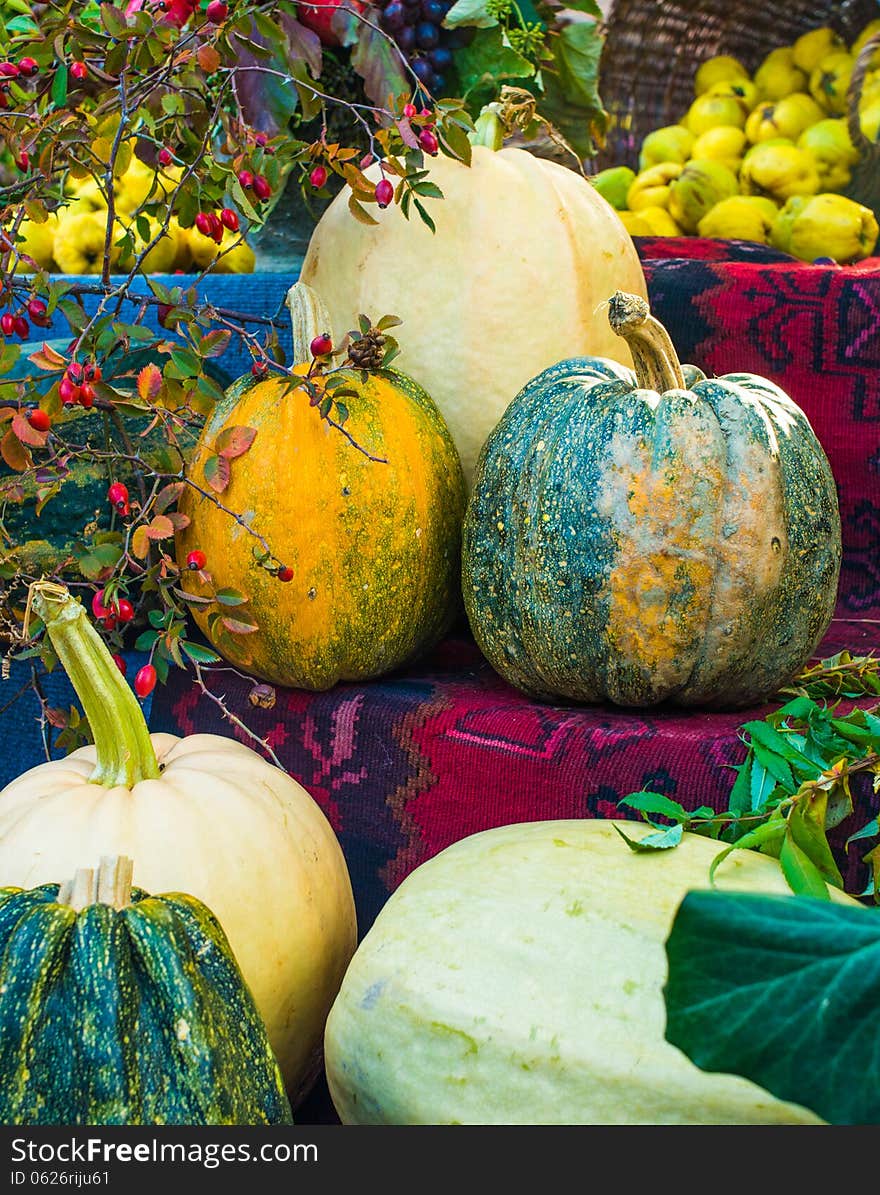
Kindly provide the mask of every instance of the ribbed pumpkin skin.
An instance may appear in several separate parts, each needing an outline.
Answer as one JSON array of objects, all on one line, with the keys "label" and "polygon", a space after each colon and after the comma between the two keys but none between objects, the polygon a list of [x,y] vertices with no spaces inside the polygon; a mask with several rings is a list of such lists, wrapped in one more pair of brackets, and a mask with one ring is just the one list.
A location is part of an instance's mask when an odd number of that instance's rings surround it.
[{"label": "ribbed pumpkin skin", "polygon": [[[408,378],[391,370],[368,374],[343,370],[344,382],[358,393],[344,400],[350,414],[345,427],[359,445],[388,463],[371,461],[310,407],[306,391],[272,379],[250,388],[207,425],[190,467],[192,476],[203,485],[203,465],[224,425],[256,427],[257,436],[247,453],[232,462],[232,481],[221,500],[229,509],[245,513],[281,561],[295,570],[293,580],[285,584],[256,564],[252,550],[257,541],[208,500],[188,488],[179,505],[192,523],[177,539],[180,563],[193,547],[205,551],[215,588],[234,587],[250,599],[244,611],[261,627],[258,633],[223,638],[217,650],[247,671],[273,683],[313,690],[326,690],[340,680],[369,679],[391,670],[435,642],[449,625],[460,602],[460,537],[465,498],[460,463],[448,430],[431,398]],[[183,586],[193,593],[209,592],[194,573],[183,571]],[[195,607],[196,622],[208,633],[208,612]]]},{"label": "ribbed pumpkin skin", "polygon": [[[742,1077],[703,1072],[664,1038],[665,941],[678,906],[688,890],[709,887],[709,869],[722,844],[686,832],[674,850],[638,853],[630,850],[607,819],[577,819],[515,824],[485,831],[458,841],[412,872],[390,897],[356,951],[329,1016],[324,1037],[328,1086],[343,1124],[820,1124],[808,1110],[782,1101]],[[789,891],[777,861],[753,851],[740,849],[721,864],[715,879],[721,890],[783,894]],[[650,825],[618,823],[634,839],[651,832]],[[856,903],[835,889],[834,901]]]},{"label": "ribbed pumpkin skin", "polygon": [[[302,268],[301,279],[316,289],[327,305],[337,340],[354,326],[361,311],[373,319],[392,313],[404,322],[393,332],[401,347],[398,366],[426,388],[442,412],[458,448],[466,479],[470,485],[481,446],[512,398],[536,373],[575,351],[632,363],[629,351],[601,316],[601,306],[617,288],[647,297],[643,271],[633,243],[612,207],[575,171],[515,147],[496,151],[475,145],[470,168],[442,154],[426,162],[430,181],[439,186],[445,198],[427,203],[437,231],[433,234],[414,213],[408,220],[396,204],[379,213],[377,225],[363,226],[348,211],[348,189],[335,198],[316,226]],[[378,181],[378,166],[366,172]]]},{"label": "ribbed pumpkin skin", "polygon": [[[732,374],[661,395],[635,388],[635,376],[596,359],[571,359],[543,372],[519,393],[485,446],[465,519],[463,539],[463,589],[466,608],[478,644],[497,671],[517,687],[540,697],[643,707],[667,701],[683,706],[738,707],[763,700],[788,681],[810,656],[832,618],[841,558],[841,534],[836,492],[828,461],[803,412],[776,385],[750,374]],[[608,381],[617,372],[626,380]]]},{"label": "ribbed pumpkin skin", "polygon": [[92,904],[79,912],[57,901],[57,884],[30,889],[0,888],[0,1121],[4,1124],[128,1124],[247,1125],[292,1123],[290,1105],[262,1022],[218,922],[204,905],[187,895],[150,896],[136,888],[130,905],[118,911],[107,904]]}]

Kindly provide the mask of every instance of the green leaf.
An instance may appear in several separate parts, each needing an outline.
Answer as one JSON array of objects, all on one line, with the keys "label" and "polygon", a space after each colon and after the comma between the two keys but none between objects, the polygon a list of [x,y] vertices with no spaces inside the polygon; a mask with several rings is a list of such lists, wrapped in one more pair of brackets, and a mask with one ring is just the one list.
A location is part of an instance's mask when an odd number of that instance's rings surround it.
[{"label": "green leaf", "polygon": [[639,791],[628,795],[620,800],[617,804],[627,806],[643,813],[652,813],[666,816],[676,821],[686,822],[690,820],[690,814],[679,804],[663,794],[650,791]]},{"label": "green leaf", "polygon": [[443,27],[453,29],[462,26],[476,26],[482,28],[492,27],[498,24],[498,19],[490,14],[487,10],[487,0],[458,0],[447,13],[442,22]]},{"label": "green leaf", "polygon": [[795,894],[830,900],[826,883],[818,869],[807,854],[795,841],[791,833],[785,833],[779,858],[787,882]]},{"label": "green leaf", "polygon": [[764,847],[782,839],[785,833],[785,822],[781,819],[765,822],[744,834],[732,845],[723,850],[714,858],[709,870],[708,880],[714,883],[714,875],[723,860],[729,856],[733,850]]},{"label": "green leaf", "polygon": [[456,62],[462,89],[467,93],[486,81],[495,87],[505,80],[529,78],[535,74],[535,67],[530,61],[511,48],[507,43],[500,25],[479,30],[471,43],[457,52]]},{"label": "green leaf", "polygon": [[50,91],[51,100],[56,107],[63,107],[66,103],[68,91],[68,66],[63,60],[56,65]]},{"label": "green leaf", "polygon": [[222,605],[232,607],[241,605],[246,603],[249,600],[236,590],[229,588],[225,588],[216,591],[215,596],[215,600]]},{"label": "green leaf", "polygon": [[[418,199],[414,198],[413,203],[420,217],[425,225],[429,228],[432,233],[436,233],[436,227],[433,220],[423,205]],[[393,352],[386,355],[383,361],[383,366],[387,366],[391,359],[397,354]]]},{"label": "green leaf", "polygon": [[667,1019],[665,1037],[703,1070],[742,1075],[779,1098],[805,1106],[834,1124],[880,1124],[880,1052],[877,1048],[877,1010],[880,1005],[880,910],[797,897],[695,891],[687,894],[678,910],[667,939],[668,977],[664,990]]},{"label": "green leaf", "polygon": [[826,813],[828,802],[828,792],[821,791],[798,799],[788,818],[788,827],[793,840],[807,856],[827,882],[842,890],[844,885],[842,877],[834,859],[826,834]]},{"label": "green leaf", "polygon": [[607,124],[607,116],[598,93],[598,70],[603,41],[594,22],[578,22],[567,26],[558,33],[547,34],[552,59],[541,72],[545,92],[539,110],[559,131],[582,158],[591,156],[604,135]]},{"label": "green leaf", "polygon": [[220,658],[217,654],[202,646],[185,641],[181,641],[180,647],[185,655],[195,662],[200,663],[209,664],[218,662]]},{"label": "green leaf", "polygon": [[682,824],[677,824],[665,830],[645,835],[640,839],[633,839],[623,832],[618,825],[614,823],[614,828],[632,850],[637,853],[651,852],[670,849],[676,847],[681,842],[684,830]]}]

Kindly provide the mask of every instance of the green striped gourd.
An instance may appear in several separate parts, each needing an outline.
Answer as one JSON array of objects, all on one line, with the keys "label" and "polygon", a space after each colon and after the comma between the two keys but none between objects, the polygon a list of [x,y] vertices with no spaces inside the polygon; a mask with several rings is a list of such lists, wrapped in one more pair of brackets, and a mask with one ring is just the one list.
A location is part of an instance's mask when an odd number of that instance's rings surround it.
[{"label": "green striped gourd", "polygon": [[803,411],[780,388],[765,378],[740,372],[710,379],[693,367],[681,367],[668,335],[640,297],[618,292],[609,303],[610,326],[629,343],[635,373],[607,359],[587,358],[565,360],[540,374],[518,393],[482,451],[463,529],[463,587],[466,609],[478,644],[497,671],[514,685],[541,698],[640,706],[669,702],[684,706],[738,707],[764,700],[792,677],[810,657],[832,618],[841,558],[841,527],[835,486],[829,463]]},{"label": "green striped gourd", "polygon": [[0,1124],[124,1124],[251,1125],[292,1123],[291,1110],[265,1028],[218,921],[204,904],[185,893],[153,896],[131,887],[132,861],[124,857],[104,857],[98,870],[82,869],[67,884],[0,890]]}]

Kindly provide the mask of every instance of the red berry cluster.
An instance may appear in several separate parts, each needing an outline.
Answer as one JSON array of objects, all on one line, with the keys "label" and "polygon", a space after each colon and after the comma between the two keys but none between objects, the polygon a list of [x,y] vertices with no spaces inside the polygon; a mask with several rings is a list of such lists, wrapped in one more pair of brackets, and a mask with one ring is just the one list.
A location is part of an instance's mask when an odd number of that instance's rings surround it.
[{"label": "red berry cluster", "polygon": [[[10,80],[14,78],[29,78],[35,76],[39,70],[39,64],[31,57],[23,57],[16,63],[7,60],[0,62],[0,109],[8,108],[9,100],[6,93],[8,89]],[[26,169],[27,165],[19,168]],[[27,155],[23,154],[24,158],[27,159]]]},{"label": "red berry cluster", "polygon": [[124,517],[128,516],[130,512],[129,492],[124,483],[115,482],[110,485],[108,492],[108,500],[110,504],[118,513]]},{"label": "red berry cluster", "polygon": [[91,361],[84,366],[73,360],[66,368],[59,385],[59,396],[63,405],[69,407],[77,404],[87,408],[92,408],[96,396],[94,384],[102,379],[101,367]]},{"label": "red berry cluster", "polygon": [[257,200],[264,201],[268,199],[272,193],[272,189],[266,178],[249,170],[241,170],[238,175],[238,180],[243,189],[252,191]]},{"label": "red berry cluster", "polygon": [[212,239],[219,245],[222,241],[224,229],[234,232],[239,230],[239,220],[236,212],[229,208],[223,208],[219,213],[213,212],[199,212],[195,219],[195,225],[199,232]]},{"label": "red berry cluster", "polygon": [[0,318],[0,329],[4,336],[9,336],[16,335],[22,339],[28,338],[30,329],[27,319],[21,314],[15,315],[10,312],[5,312]]},{"label": "red berry cluster", "polygon": [[132,603],[126,598],[115,598],[108,603],[105,598],[105,589],[100,589],[93,595],[92,604],[92,612],[95,619],[99,621],[105,630],[115,630],[118,624],[124,624],[133,620],[135,613]]}]

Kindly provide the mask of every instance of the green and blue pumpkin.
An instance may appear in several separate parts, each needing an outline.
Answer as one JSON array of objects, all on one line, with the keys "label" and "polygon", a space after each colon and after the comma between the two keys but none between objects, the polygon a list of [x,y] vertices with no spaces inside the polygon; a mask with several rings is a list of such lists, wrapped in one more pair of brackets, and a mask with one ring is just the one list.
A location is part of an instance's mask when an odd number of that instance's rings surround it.
[{"label": "green and blue pumpkin", "polygon": [[666,702],[687,706],[736,708],[764,700],[790,679],[810,657],[833,616],[841,556],[841,528],[835,484],[828,461],[804,412],[770,380],[742,372],[709,379],[698,369],[680,364],[668,335],[640,297],[618,292],[609,303],[609,323],[630,347],[636,372],[603,358],[570,359],[544,370],[518,394],[484,445],[465,518],[463,541],[463,588],[466,610],[478,644],[495,669],[512,684],[540,698],[641,707]]},{"label": "green and blue pumpkin", "polygon": [[131,886],[131,859],[107,856],[98,870],[82,869],[66,885],[46,884],[32,889],[0,888],[0,1124],[124,1124],[251,1125],[292,1123],[291,1109],[266,1030],[218,921],[203,903],[185,894],[153,896]]}]

